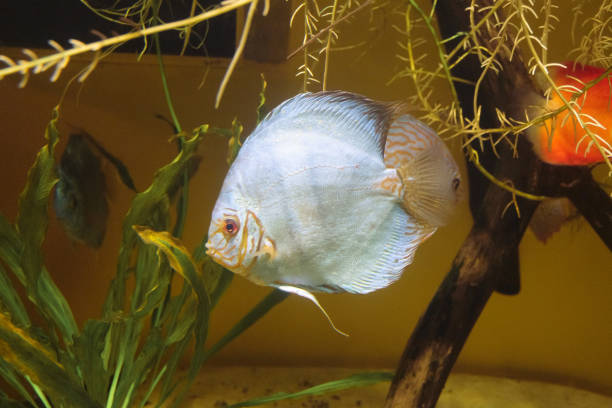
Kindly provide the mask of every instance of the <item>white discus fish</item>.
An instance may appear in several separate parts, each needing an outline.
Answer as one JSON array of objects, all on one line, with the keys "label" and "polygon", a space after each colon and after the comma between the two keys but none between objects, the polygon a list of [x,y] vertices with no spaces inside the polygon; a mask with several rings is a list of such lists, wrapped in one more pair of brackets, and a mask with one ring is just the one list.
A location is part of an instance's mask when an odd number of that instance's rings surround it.
[{"label": "white discus fish", "polygon": [[463,188],[458,168],[446,147],[434,131],[408,114],[401,114],[401,105],[376,102],[365,97],[347,92],[300,93],[271,111],[247,139],[227,175],[213,211],[206,253],[224,267],[258,284],[276,287],[309,298],[318,304],[311,291],[328,292],[367,293],[387,286],[399,278],[404,268],[412,262],[417,247],[445,222],[462,195]]}]

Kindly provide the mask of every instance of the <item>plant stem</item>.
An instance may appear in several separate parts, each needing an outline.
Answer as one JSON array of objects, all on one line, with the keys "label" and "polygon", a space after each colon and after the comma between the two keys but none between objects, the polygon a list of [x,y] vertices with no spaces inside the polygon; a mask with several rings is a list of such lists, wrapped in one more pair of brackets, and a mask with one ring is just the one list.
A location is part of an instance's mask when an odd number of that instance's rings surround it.
[{"label": "plant stem", "polygon": [[237,323],[216,343],[209,349],[204,352],[203,360],[205,361],[215,354],[239,335],[250,327],[262,317],[270,310],[289,296],[289,293],[278,289],[275,289],[271,292],[254,307]]},{"label": "plant stem", "polygon": [[[179,135],[182,131],[182,128],[176,114],[167,80],[159,38],[159,34],[154,34],[154,41],[156,49],[156,54],[160,71],[161,79],[166,101],[175,129]],[[180,239],[184,230],[188,204],[189,190],[188,184],[189,180],[188,170],[185,169],[182,176],[182,184],[181,196],[179,200],[179,207],[177,213],[177,220],[172,234]],[[184,136],[180,135],[178,138],[179,144],[179,151],[181,150],[184,142]]]}]

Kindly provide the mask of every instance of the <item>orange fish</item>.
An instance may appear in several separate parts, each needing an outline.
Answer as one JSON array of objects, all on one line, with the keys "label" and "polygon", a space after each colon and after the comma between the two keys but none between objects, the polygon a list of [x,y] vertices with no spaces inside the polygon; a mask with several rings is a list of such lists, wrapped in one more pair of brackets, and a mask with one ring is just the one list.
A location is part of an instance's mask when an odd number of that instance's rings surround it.
[{"label": "orange fish", "polygon": [[[545,121],[543,125],[533,127],[528,131],[528,135],[534,147],[534,151],[542,161],[556,165],[588,165],[603,162],[605,158],[570,111],[565,110],[554,117]],[[589,131],[595,135],[606,156],[612,160],[612,72],[606,76],[576,99],[578,112]],[[569,102],[575,94],[583,91],[586,84],[604,75],[605,69],[575,63],[569,61],[564,63],[564,67],[556,67],[550,70],[551,76],[564,98]],[[563,102],[557,93],[552,90],[550,98],[545,105],[546,111],[553,111],[563,106]]]}]

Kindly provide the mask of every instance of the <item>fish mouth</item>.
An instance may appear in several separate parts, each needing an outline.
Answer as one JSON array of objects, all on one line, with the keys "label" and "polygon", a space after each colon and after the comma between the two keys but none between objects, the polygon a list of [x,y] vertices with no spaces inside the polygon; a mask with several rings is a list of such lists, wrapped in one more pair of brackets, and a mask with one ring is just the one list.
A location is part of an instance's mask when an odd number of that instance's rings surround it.
[{"label": "fish mouth", "polygon": [[207,248],[205,254],[211,257],[211,258],[215,258],[216,254],[216,250],[212,247],[212,244],[210,240],[208,240],[205,245],[205,248]]},{"label": "fish mouth", "polygon": [[217,231],[208,240],[205,245],[207,249],[205,253],[213,259],[214,261],[230,271],[235,272],[240,265],[240,261],[236,255],[228,255],[232,252],[233,246],[229,246],[229,243],[225,241],[222,231]]}]

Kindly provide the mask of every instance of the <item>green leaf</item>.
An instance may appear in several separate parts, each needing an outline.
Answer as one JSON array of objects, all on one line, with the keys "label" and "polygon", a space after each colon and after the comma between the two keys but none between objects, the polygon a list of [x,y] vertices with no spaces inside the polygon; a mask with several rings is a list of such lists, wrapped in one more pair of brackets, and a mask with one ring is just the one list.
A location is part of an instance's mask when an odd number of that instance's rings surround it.
[{"label": "green leaf", "polygon": [[190,284],[199,300],[208,304],[208,295],[201,280],[201,274],[195,262],[188,251],[180,241],[169,233],[165,231],[158,232],[145,227],[134,225],[133,228],[137,233],[144,243],[153,245],[166,256],[172,268],[177,272]]},{"label": "green leaf", "polygon": [[47,210],[50,192],[58,180],[55,174],[54,150],[59,138],[59,133],[56,127],[59,115],[57,106],[53,111],[51,120],[46,128],[45,137],[48,142],[38,153],[34,164],[29,170],[26,185],[19,198],[19,209],[16,222],[16,229],[21,239],[22,244],[19,263],[23,271],[24,282],[29,298],[37,305],[39,310],[50,324],[58,328],[66,344],[71,344],[73,336],[79,333],[71,311],[65,299],[53,282],[43,265],[43,255],[41,249],[45,236],[48,224],[48,217]]},{"label": "green leaf", "polygon": [[271,395],[267,397],[259,398],[246,401],[231,405],[227,408],[235,408],[257,406],[278,401],[292,399],[301,398],[309,396],[321,395],[326,393],[335,392],[351,388],[362,387],[385,381],[390,381],[393,377],[393,373],[387,372],[371,372],[352,375],[344,379],[328,382],[294,393],[287,393],[283,392]]},{"label": "green leaf", "polygon": [[85,392],[79,385],[72,382],[62,366],[54,358],[53,353],[22,329],[14,325],[5,314],[0,313],[0,354],[3,360],[15,370],[38,386],[56,402],[57,406],[62,406],[80,408],[97,408],[101,406],[91,400]]},{"label": "green leaf", "polygon": [[2,305],[11,316],[12,321],[19,327],[26,328],[30,326],[30,319],[20,298],[7,275],[5,270],[0,263],[0,302]]},{"label": "green leaf", "polygon": [[105,316],[110,316],[124,307],[126,295],[126,288],[125,284],[130,266],[133,251],[137,243],[137,237],[135,232],[132,228],[133,225],[147,225],[155,229],[163,229],[167,227],[169,207],[168,192],[179,180],[182,175],[188,161],[193,155],[207,130],[207,126],[200,127],[191,139],[185,140],[182,150],[172,162],[158,170],[151,185],[144,191],[136,195],[123,223],[123,237],[119,255],[116,278],[112,282],[104,310]]},{"label": "green leaf", "polygon": [[[49,142],[38,153],[34,164],[28,172],[27,183],[19,198],[19,210],[16,223],[17,230],[22,238],[25,246],[22,260],[28,281],[33,282],[37,279],[42,261],[38,253],[44,239],[48,223],[47,210],[50,192],[58,180],[55,174],[55,163],[53,155],[59,136],[56,126],[59,115],[57,106],[53,111],[51,120],[46,129],[45,138]],[[34,254],[34,259],[25,256]]]},{"label": "green leaf", "polygon": [[50,317],[52,321],[60,330],[63,336],[64,342],[68,345],[72,344],[74,336],[78,335],[78,329],[69,305],[65,298],[54,282],[44,266],[41,266],[41,272],[37,280],[35,289],[36,297],[41,301],[37,303],[39,310],[44,307],[44,313]]},{"label": "green leaf", "polygon": [[92,320],[88,320],[85,324],[81,333],[75,340],[74,345],[74,352],[77,360],[82,371],[82,378],[89,395],[96,401],[101,404],[106,400],[106,396],[108,385],[105,380],[109,376],[104,367],[102,355],[104,350],[106,338],[110,327],[110,323],[101,321]]},{"label": "green leaf", "polygon": [[[193,327],[195,340],[194,345],[196,351],[202,350],[208,331],[208,323],[210,308],[210,303],[208,294],[202,280],[202,276],[197,265],[187,250],[177,238],[173,237],[170,233],[154,231],[145,227],[133,226],[135,230],[143,241],[158,248],[159,252],[164,254],[173,269],[181,275],[193,290],[197,301],[192,305],[195,310],[195,323],[189,326]],[[181,381],[182,389],[175,401],[181,400],[203,363],[202,353],[196,352],[191,360],[190,366],[185,380]],[[182,334],[188,329],[179,324],[171,337],[176,334],[177,338],[184,337],[178,346],[181,352],[175,352],[171,358],[177,361],[175,357],[180,356],[188,338]],[[173,361],[167,365],[171,368],[167,378],[171,378],[177,363]],[[185,316],[185,320],[189,323]]]},{"label": "green leaf", "polygon": [[0,374],[5,381],[15,390],[20,394],[20,396],[34,406],[34,402],[31,396],[28,391],[21,382],[14,368],[9,364],[2,358],[0,358]]},{"label": "green leaf", "polygon": [[20,264],[20,255],[23,249],[23,245],[21,238],[17,232],[4,216],[0,214],[0,259],[6,263],[6,264],[17,277],[22,284],[25,284],[25,275]]},{"label": "green leaf", "polygon": [[26,407],[22,401],[19,401],[11,399],[5,396],[1,396],[0,399],[0,406],[4,408],[24,408]]}]

